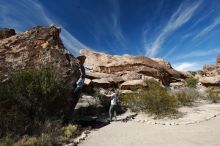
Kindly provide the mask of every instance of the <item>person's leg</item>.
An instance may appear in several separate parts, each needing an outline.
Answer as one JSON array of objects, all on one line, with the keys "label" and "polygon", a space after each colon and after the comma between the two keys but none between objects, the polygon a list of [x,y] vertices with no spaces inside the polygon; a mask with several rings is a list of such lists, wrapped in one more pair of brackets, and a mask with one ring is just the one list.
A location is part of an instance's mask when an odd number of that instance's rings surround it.
[{"label": "person's leg", "polygon": [[114,105],[114,115],[116,121],[117,119],[117,107],[118,106]]},{"label": "person's leg", "polygon": [[111,122],[112,120],[112,114],[113,106],[111,105],[109,109],[109,118]]}]

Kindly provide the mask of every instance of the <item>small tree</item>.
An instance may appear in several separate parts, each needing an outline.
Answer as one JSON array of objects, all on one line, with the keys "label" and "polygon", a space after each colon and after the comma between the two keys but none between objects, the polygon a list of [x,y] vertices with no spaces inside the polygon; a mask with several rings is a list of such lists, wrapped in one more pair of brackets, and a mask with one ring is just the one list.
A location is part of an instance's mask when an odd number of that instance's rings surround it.
[{"label": "small tree", "polygon": [[198,79],[192,78],[194,77],[188,77],[190,78],[186,78],[186,80],[185,80],[187,84],[188,87],[192,88],[196,88],[197,82],[198,84]]}]

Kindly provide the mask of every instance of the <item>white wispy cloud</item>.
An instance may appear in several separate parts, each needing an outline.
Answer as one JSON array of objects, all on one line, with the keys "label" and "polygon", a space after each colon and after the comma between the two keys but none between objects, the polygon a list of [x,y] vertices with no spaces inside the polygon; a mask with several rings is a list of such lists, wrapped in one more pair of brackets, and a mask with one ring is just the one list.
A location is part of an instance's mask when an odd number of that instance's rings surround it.
[{"label": "white wispy cloud", "polygon": [[184,62],[176,64],[173,65],[174,69],[175,69],[179,71],[195,71],[199,69],[201,69],[201,67],[202,65],[196,62]]},{"label": "white wispy cloud", "polygon": [[201,5],[202,1],[198,1],[200,2],[193,2],[195,3],[188,5],[190,4],[182,3],[177,10],[171,17],[168,22],[164,27],[161,32],[160,32],[156,38],[156,39],[149,43],[145,44],[145,48],[146,50],[145,54],[146,56],[155,57],[158,53],[162,46],[164,42],[170,34],[179,28],[191,19],[191,18],[200,5]]},{"label": "white wispy cloud", "polygon": [[15,1],[11,0],[5,1],[7,0],[3,1],[0,1],[0,16],[1,20],[0,23],[0,27],[11,27],[16,29],[16,31],[24,31],[28,27],[32,27],[38,25],[46,25],[55,24],[62,28],[61,35],[61,39],[62,39],[65,46],[70,52],[74,54],[78,54],[80,49],[85,48],[89,48],[89,47],[82,43],[75,37],[64,27],[63,27],[61,23],[56,20],[54,16],[52,20],[52,18],[50,14],[46,13],[46,12],[43,7],[38,0],[23,0]]},{"label": "white wispy cloud", "polygon": [[111,8],[112,10],[110,14],[110,23],[109,21],[107,25],[108,27],[111,31],[111,32],[118,42],[121,47],[123,47],[120,49],[126,49],[127,47],[127,42],[125,36],[124,36],[121,28],[120,17],[120,9],[119,2],[116,0],[112,0],[111,3]]},{"label": "white wispy cloud", "polygon": [[211,31],[215,28],[219,26],[220,24],[220,17],[218,17],[212,22],[214,23],[212,23],[206,27],[196,35],[193,39],[194,40],[199,38],[205,35]]},{"label": "white wispy cloud", "polygon": [[218,54],[220,53],[220,48],[214,48],[216,49],[205,50],[199,51],[195,51],[185,54],[178,55],[176,58],[177,60],[184,59],[192,58],[199,57],[205,57]]}]

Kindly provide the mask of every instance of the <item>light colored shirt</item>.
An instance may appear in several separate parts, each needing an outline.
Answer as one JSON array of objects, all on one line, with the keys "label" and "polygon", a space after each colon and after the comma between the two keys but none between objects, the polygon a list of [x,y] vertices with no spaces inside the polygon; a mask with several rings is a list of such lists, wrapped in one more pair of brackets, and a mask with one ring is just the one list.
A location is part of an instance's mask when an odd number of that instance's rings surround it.
[{"label": "light colored shirt", "polygon": [[116,94],[117,93],[113,93],[111,96],[111,105],[117,105],[117,102],[118,98]]},{"label": "light colored shirt", "polygon": [[76,84],[77,84],[77,87],[81,87],[79,88],[83,87],[85,79],[86,78],[79,78],[79,79]]}]

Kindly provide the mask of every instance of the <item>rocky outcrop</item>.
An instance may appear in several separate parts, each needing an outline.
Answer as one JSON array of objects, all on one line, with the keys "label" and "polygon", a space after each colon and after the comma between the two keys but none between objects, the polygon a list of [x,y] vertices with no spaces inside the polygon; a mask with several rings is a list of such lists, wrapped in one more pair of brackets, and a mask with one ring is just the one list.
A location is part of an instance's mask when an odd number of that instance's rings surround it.
[{"label": "rocky outcrop", "polygon": [[77,76],[79,75],[75,57],[71,55],[65,48],[59,36],[61,30],[54,26],[49,27],[35,27],[31,29],[21,33],[16,34],[10,29],[5,29],[3,33],[1,33],[0,36],[5,39],[0,40],[0,77],[1,81],[7,78],[10,74],[18,70],[30,68],[38,68],[44,66],[53,66],[56,72],[60,74],[63,79],[67,81],[67,80],[71,82],[70,80],[75,81]]},{"label": "rocky outcrop", "polygon": [[198,71],[196,75],[194,76],[197,78],[198,78],[200,83],[205,86],[219,86],[220,84],[220,65],[219,60],[220,62],[219,58],[220,60],[219,55],[216,60],[217,60],[216,64],[212,64],[204,65],[203,70]]},{"label": "rocky outcrop", "polygon": [[207,86],[219,86],[220,84],[220,75],[215,75],[217,76],[207,77],[203,77],[199,79],[199,82],[204,85]]},{"label": "rocky outcrop", "polygon": [[0,40],[11,37],[11,36],[16,35],[15,31],[16,30],[7,28],[3,28],[1,29],[0,30]]},{"label": "rocky outcrop", "polygon": [[[91,85],[95,85],[97,86],[99,84],[104,87],[107,87],[107,83],[109,86],[109,84],[117,86],[125,89],[130,88],[127,86],[134,86],[132,82],[132,81],[135,82],[135,80],[143,80],[150,77],[151,78],[159,80],[164,84],[168,84],[174,81],[175,81],[174,74],[180,74],[181,77],[183,74],[173,69],[170,64],[162,59],[154,58],[153,59],[141,56],[137,56],[121,55],[123,56],[115,55],[110,55],[102,53],[91,51],[93,50],[81,50],[81,54],[86,56],[87,58],[85,64],[85,66],[91,70],[92,70],[91,73],[87,73],[87,78],[91,79]],[[124,86],[125,82],[126,83],[126,87]]]}]

